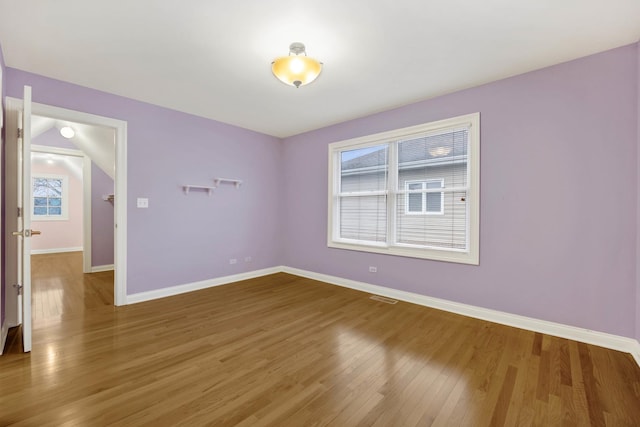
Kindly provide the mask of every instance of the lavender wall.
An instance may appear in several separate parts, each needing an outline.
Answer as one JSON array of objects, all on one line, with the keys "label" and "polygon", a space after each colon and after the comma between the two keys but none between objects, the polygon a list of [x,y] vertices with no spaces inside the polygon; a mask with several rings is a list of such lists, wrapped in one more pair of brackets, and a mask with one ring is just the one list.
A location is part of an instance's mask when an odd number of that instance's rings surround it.
[{"label": "lavender wall", "polygon": [[92,162],[91,175],[92,192],[91,199],[92,227],[91,231],[92,247],[92,260],[91,266],[106,266],[114,263],[114,207],[113,203],[104,200],[102,196],[107,196],[114,193],[114,180]]},{"label": "lavender wall", "polygon": [[[107,266],[114,263],[114,207],[112,203],[106,202],[102,199],[102,195],[114,194],[114,181],[93,162],[91,164],[92,171],[91,188],[92,199],[91,204],[92,208],[91,213],[92,258],[91,263],[92,266]],[[78,147],[69,140],[61,136],[57,128],[52,128],[33,140],[34,144],[78,150]]]},{"label": "lavender wall", "polygon": [[[0,191],[2,195],[0,203],[2,205],[0,209],[1,213],[0,238],[1,240],[0,245],[1,249],[0,254],[0,325],[0,331],[4,324],[6,315],[4,307],[5,301],[5,256],[4,258],[5,248],[4,236],[5,234],[4,215],[5,211],[4,194],[5,183],[4,180],[5,171],[4,164],[5,160],[4,151],[4,127],[3,125],[0,135],[0,155],[1,159],[0,164]],[[4,115],[5,98],[6,90],[6,78],[5,65],[2,48],[0,43],[0,68],[2,77],[1,80],[0,103],[2,106],[2,114]]]},{"label": "lavender wall", "polygon": [[637,285],[636,294],[636,339],[640,341],[640,269],[639,271],[640,263],[640,41],[637,44],[637,65],[636,69],[637,75],[637,115],[636,119],[637,123],[637,143],[638,151],[637,168],[636,172],[638,181],[637,182],[636,194],[638,198],[638,202],[636,216],[638,222],[636,232],[637,237],[636,254],[636,281]]},{"label": "lavender wall", "polygon": [[[10,68],[6,68],[7,91],[10,96],[21,97],[23,85],[32,85],[34,101],[128,121],[128,210],[127,214],[128,232],[127,258],[128,278],[127,294],[131,294],[279,265],[281,257],[279,223],[281,192],[281,142],[276,138],[228,125]],[[239,189],[222,185],[211,198],[201,191],[187,195],[182,192],[182,184],[210,185],[217,176],[242,179],[246,183]],[[136,209],[137,197],[149,197],[149,209]],[[229,258],[238,258],[238,264],[230,265]],[[252,263],[243,262],[246,256],[252,256]],[[214,93],[204,95],[217,102]]]},{"label": "lavender wall", "polygon": [[[625,189],[636,182],[637,124],[637,46],[631,45],[563,64],[285,139],[284,143],[286,228],[283,264],[304,269],[478,306],[630,337],[634,336],[636,303],[631,296],[635,294],[636,202]],[[480,267],[327,248],[327,145],[332,142],[478,111],[481,115],[481,190]],[[377,274],[368,273],[368,266],[378,266]]]}]

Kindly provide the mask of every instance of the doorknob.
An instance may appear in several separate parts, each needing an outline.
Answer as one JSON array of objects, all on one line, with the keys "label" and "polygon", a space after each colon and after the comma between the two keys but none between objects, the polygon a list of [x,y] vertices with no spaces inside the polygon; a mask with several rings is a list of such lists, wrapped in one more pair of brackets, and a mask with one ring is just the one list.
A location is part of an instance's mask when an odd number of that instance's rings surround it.
[{"label": "doorknob", "polygon": [[26,230],[20,231],[16,231],[12,232],[12,235],[15,236],[31,237],[33,235],[41,235],[41,231],[28,229]]}]

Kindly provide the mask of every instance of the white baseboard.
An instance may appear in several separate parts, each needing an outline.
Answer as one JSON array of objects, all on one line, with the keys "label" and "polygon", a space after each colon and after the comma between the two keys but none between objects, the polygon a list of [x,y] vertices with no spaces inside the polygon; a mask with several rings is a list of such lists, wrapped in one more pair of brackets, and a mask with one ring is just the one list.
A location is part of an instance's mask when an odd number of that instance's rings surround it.
[{"label": "white baseboard", "polygon": [[398,290],[342,278],[289,267],[282,267],[283,272],[365,292],[370,293],[467,316],[532,331],[595,345],[631,354],[640,367],[640,343],[634,339],[538,319],[508,313],[469,305]]},{"label": "white baseboard", "polygon": [[42,254],[61,253],[70,252],[83,251],[83,247],[70,247],[68,248],[63,248],[41,249],[32,249],[31,252],[32,255]]},{"label": "white baseboard", "polygon": [[283,271],[283,267],[274,267],[270,268],[227,276],[191,283],[174,286],[150,291],[127,295],[127,304],[133,304],[171,296],[227,284],[235,282],[278,273]]},{"label": "white baseboard", "polygon": [[635,349],[631,351],[631,354],[639,366],[640,366],[640,342],[638,341],[636,341]]},{"label": "white baseboard", "polygon": [[109,264],[111,265],[92,266],[91,269],[91,273],[102,272],[106,271],[110,271],[114,270],[114,264]]},{"label": "white baseboard", "polygon": [[5,347],[8,333],[8,322],[5,321],[5,322],[0,330],[0,355],[2,355]]}]

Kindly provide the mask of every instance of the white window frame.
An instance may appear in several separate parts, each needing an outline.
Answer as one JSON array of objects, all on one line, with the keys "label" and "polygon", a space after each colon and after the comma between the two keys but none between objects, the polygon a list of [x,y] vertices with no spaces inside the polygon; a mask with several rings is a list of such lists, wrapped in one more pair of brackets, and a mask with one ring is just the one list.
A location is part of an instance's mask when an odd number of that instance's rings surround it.
[{"label": "white window frame", "polygon": [[59,179],[62,181],[61,210],[61,215],[39,215],[35,215],[33,211],[30,212],[32,221],[64,221],[69,219],[68,213],[69,191],[69,179],[67,175],[49,174],[44,174],[34,173],[32,176],[31,191],[32,209],[35,209],[35,197],[33,192],[34,186],[34,182],[36,178],[49,179]]},{"label": "white window frame", "polygon": [[[337,142],[329,144],[328,156],[328,219],[327,242],[328,247],[450,262],[479,265],[479,223],[480,171],[480,112],[395,130]],[[397,156],[396,143],[403,140],[451,131],[463,128],[468,129],[467,173],[466,204],[467,208],[466,241],[466,249],[454,249],[406,245],[395,243],[395,217],[397,213],[397,194],[407,194],[406,188],[399,191],[397,183]],[[340,154],[345,151],[365,148],[388,144],[389,154],[389,172],[387,176],[387,190],[374,192],[387,195],[387,242],[374,242],[340,238],[340,199],[346,195],[340,193]],[[420,192],[437,191],[433,189]]]},{"label": "white window frame", "polygon": [[[427,184],[435,182],[441,183],[439,188],[444,188],[444,178],[434,178],[436,179],[410,180],[405,181],[405,191],[407,195],[405,199],[405,215],[444,215],[444,192],[439,192],[440,196],[440,207],[439,211],[427,211],[427,205],[428,194],[433,193],[438,193],[438,191],[427,191]],[[421,211],[411,211],[409,205],[409,194],[421,194]],[[408,185],[421,183],[421,189],[417,190],[410,190]]]}]

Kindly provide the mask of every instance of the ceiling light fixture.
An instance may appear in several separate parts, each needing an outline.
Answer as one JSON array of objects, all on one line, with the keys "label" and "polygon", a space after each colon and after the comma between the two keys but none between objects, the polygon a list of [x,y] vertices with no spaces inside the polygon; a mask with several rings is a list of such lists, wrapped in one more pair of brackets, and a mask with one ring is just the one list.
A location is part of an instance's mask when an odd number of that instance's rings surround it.
[{"label": "ceiling light fixture", "polygon": [[439,157],[448,155],[451,151],[451,148],[449,147],[437,146],[439,147],[434,147],[429,149],[429,154],[433,157]]},{"label": "ceiling light fixture", "polygon": [[304,43],[294,42],[289,47],[290,52],[288,56],[276,58],[272,63],[272,70],[274,75],[281,81],[286,84],[294,86],[297,88],[312,82],[318,77],[322,69],[322,63],[314,59],[307,56]]},{"label": "ceiling light fixture", "polygon": [[69,139],[74,137],[75,136],[75,132],[72,127],[67,126],[60,128],[60,134],[65,138]]}]

